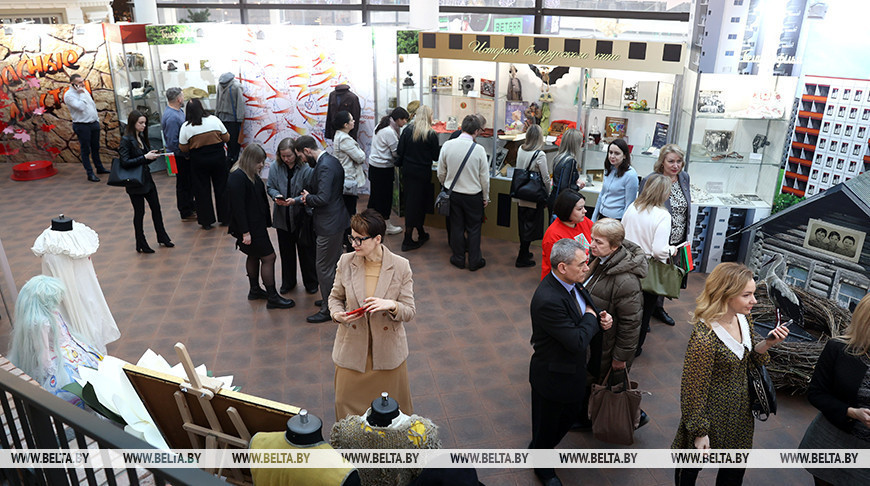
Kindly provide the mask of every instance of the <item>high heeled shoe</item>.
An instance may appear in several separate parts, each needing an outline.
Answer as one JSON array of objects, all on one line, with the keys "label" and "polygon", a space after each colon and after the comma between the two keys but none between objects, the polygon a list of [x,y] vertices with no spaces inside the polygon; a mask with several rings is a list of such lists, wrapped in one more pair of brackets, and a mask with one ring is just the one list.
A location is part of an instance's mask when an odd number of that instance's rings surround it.
[{"label": "high heeled shoe", "polygon": [[168,248],[172,248],[176,246],[175,245],[174,243],[170,241],[165,241],[167,242],[159,242],[159,244]]},{"label": "high heeled shoe", "polygon": [[137,244],[137,245],[136,249],[137,253],[144,253],[148,254],[155,253],[155,251],[146,244],[148,243],[143,243],[141,244]]}]

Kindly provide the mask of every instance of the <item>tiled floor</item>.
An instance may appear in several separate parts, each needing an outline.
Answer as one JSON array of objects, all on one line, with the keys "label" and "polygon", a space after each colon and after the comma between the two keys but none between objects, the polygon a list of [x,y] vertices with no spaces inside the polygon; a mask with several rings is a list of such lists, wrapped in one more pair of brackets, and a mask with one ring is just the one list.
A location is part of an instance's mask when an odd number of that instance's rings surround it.
[{"label": "tiled floor", "polygon": [[[323,418],[327,432],[334,421],[332,345],[336,326],[332,324],[308,324],[304,318],[315,311],[313,296],[298,288],[290,295],[298,304],[291,310],[266,310],[264,301],[248,302],[243,255],[233,249],[233,243],[223,227],[204,232],[195,222],[182,223],[175,208],[174,179],[156,173],[167,229],[177,246],[173,249],[159,248],[147,215],[146,233],[157,254],[141,256],[135,252],[129,200],[123,189],[87,182],[80,166],[60,164],[59,175],[40,181],[16,182],[9,180],[12,164],[0,164],[0,234],[18,287],[40,271],[40,261],[28,248],[56,214],[63,213],[95,229],[101,237],[101,247],[93,257],[94,267],[123,337],[108,347],[111,354],[133,362],[149,347],[174,362],[173,343],[185,342],[196,363],[205,363],[218,374],[233,374],[246,393],[305,407]],[[483,247],[488,266],[479,272],[461,271],[449,265],[445,232],[432,228],[432,240],[421,249],[403,255],[409,258],[414,272],[417,318],[407,325],[411,353],[408,362],[416,412],[437,422],[444,447],[525,448],[530,436],[528,361],[531,354],[528,303],[538,281],[540,268],[514,269],[516,244],[484,238]],[[636,361],[631,376],[653,395],[644,398],[643,406],[653,420],[637,433],[636,448],[669,448],[679,419],[679,377],[690,327],[685,323],[704,278],[695,273],[682,299],[666,306],[679,323],[674,329],[654,321],[643,356]],[[816,411],[801,397],[780,396],[780,413],[756,428],[755,447],[795,448]],[[641,485],[672,484],[672,470],[561,470],[564,484]],[[801,470],[754,470],[747,473],[746,484],[812,484],[810,475]],[[529,470],[479,470],[486,485],[529,485],[538,484]],[[571,432],[561,446],[567,448],[615,448],[592,439],[591,434]],[[9,321],[5,313],[0,324],[0,350],[8,347]],[[401,236],[387,236],[387,246],[398,251]],[[713,484],[711,473],[703,473],[701,483]]]}]

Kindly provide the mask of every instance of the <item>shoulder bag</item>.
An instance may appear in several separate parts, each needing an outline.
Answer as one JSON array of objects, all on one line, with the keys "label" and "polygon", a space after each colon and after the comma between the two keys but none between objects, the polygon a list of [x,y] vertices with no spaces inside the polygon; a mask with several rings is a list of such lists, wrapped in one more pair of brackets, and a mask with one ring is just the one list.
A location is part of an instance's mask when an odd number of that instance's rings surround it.
[{"label": "shoulder bag", "polygon": [[548,195],[543,182],[540,172],[530,170],[537,156],[540,151],[538,150],[533,153],[528,169],[523,169],[515,168],[512,177],[510,192],[510,197],[534,203],[545,203]]},{"label": "shoulder bag", "polygon": [[449,216],[450,212],[449,201],[450,195],[458,180],[468,160],[476,145],[473,141],[451,184],[449,189],[445,189],[443,186],[436,198],[434,206],[437,214],[444,216]]},{"label": "shoulder bag", "polygon": [[554,206],[557,197],[562,190],[570,187],[573,182],[566,179],[573,174],[576,164],[576,160],[566,153],[556,162],[554,167],[553,186],[547,200],[547,204],[551,211]]},{"label": "shoulder bag", "polygon": [[[761,421],[766,421],[770,414],[776,414],[777,409],[776,394],[774,385],[768,371],[764,365],[754,363],[750,358],[748,365],[748,380],[750,408],[755,418]],[[750,319],[749,322],[750,333],[753,333],[753,325]]]},{"label": "shoulder bag", "polygon": [[679,266],[672,263],[663,263],[653,257],[649,257],[647,273],[645,277],[640,279],[642,290],[645,292],[662,296],[674,299],[679,298],[681,286],[683,278],[686,273],[684,269]]},{"label": "shoulder bag", "polygon": [[123,167],[119,158],[113,158],[111,169],[108,179],[107,184],[111,186],[135,188],[144,186],[144,177],[145,165],[140,165],[128,169]]},{"label": "shoulder bag", "polygon": [[640,426],[641,410],[640,406],[643,392],[638,389],[638,384],[629,380],[627,370],[625,370],[623,382],[614,385],[610,384],[610,372],[605,376],[601,384],[592,383],[589,401],[589,418],[592,422],[592,430],[595,438],[604,442],[615,444],[628,445],[633,445],[633,433]]}]

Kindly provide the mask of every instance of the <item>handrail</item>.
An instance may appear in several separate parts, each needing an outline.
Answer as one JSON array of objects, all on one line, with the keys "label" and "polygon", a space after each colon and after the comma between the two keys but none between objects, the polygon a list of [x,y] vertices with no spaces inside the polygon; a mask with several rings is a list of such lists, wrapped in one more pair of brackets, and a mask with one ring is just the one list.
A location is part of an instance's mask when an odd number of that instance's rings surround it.
[{"label": "handrail", "polygon": [[[58,442],[58,433],[62,432],[62,428],[58,421],[75,431],[79,448],[85,448],[84,438],[88,437],[96,441],[100,448],[123,449],[156,449],[148,443],[97,417],[6,371],[0,370],[0,401],[7,420],[7,425],[11,430],[15,425],[10,414],[6,392],[12,395],[24,433],[34,437],[26,437],[27,447],[47,448],[67,448],[67,444]],[[146,468],[156,477],[158,485],[168,481],[175,485],[226,485],[224,481],[200,469],[155,468]],[[48,469],[42,472],[49,478],[48,485],[69,484],[68,472],[61,469]],[[93,475],[90,471],[87,478],[89,483],[93,484]],[[129,469],[127,473],[135,476],[135,469]],[[3,441],[5,446],[8,442],[3,430]],[[55,419],[53,425],[50,416]],[[131,477],[134,483],[138,482]]]}]

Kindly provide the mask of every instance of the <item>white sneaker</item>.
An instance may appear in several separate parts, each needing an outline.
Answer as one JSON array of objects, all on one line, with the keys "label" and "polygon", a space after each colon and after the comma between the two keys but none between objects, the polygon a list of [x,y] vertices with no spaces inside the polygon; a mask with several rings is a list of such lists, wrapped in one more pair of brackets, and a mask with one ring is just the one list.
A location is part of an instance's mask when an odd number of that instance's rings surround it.
[{"label": "white sneaker", "polygon": [[391,235],[395,235],[400,233],[403,232],[403,228],[400,226],[396,226],[391,223],[392,222],[387,221],[386,224],[386,234]]}]

